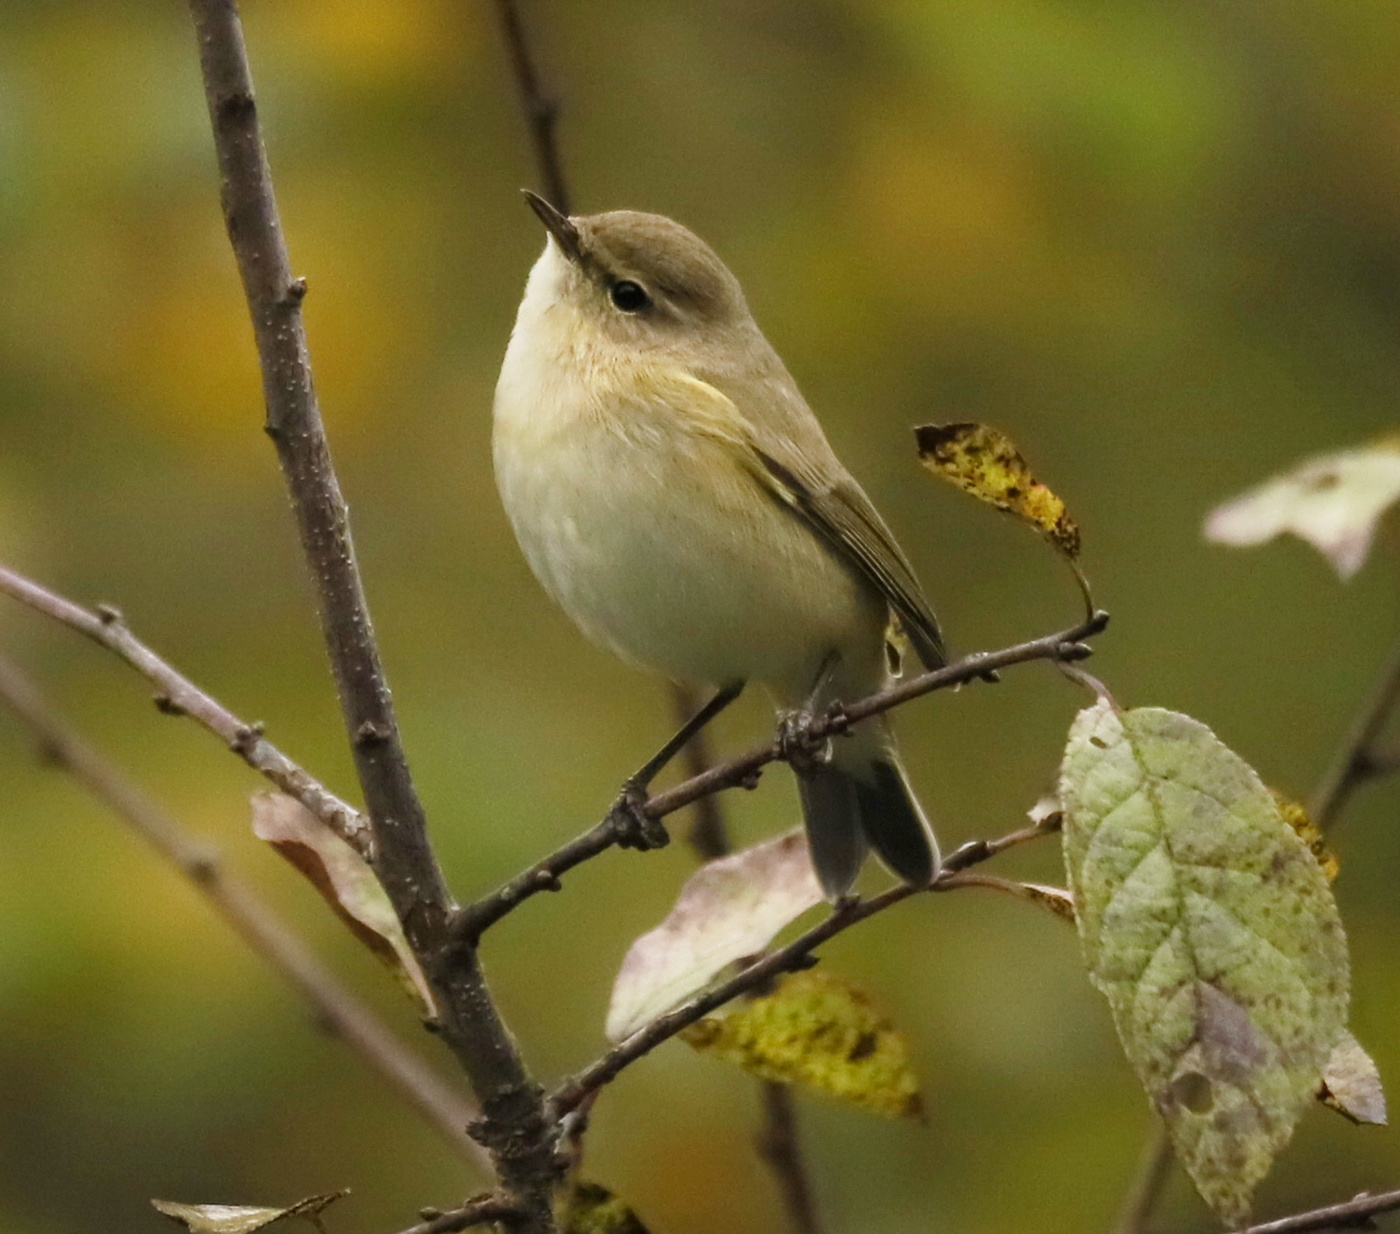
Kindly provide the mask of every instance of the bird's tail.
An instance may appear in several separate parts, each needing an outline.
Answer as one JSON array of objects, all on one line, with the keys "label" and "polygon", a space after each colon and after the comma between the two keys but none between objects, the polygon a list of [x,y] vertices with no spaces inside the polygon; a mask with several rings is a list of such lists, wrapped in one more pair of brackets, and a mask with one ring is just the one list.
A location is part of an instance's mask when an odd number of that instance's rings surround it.
[{"label": "bird's tail", "polygon": [[909,786],[882,718],[836,741],[831,762],[797,778],[813,864],[824,893],[833,903],[849,892],[868,852],[873,849],[883,864],[907,884],[920,888],[931,884],[940,867],[939,851],[933,832]]}]

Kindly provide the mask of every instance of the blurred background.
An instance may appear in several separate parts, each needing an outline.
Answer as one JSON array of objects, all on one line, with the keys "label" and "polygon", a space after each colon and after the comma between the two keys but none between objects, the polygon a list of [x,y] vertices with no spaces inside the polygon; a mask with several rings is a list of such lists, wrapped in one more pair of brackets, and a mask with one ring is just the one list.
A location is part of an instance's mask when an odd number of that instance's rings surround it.
[{"label": "blurred background", "polygon": [[[523,10],[565,109],[560,136],[578,210],[635,207],[675,215],[717,246],[832,437],[914,558],[956,649],[990,648],[1062,627],[1078,613],[1073,581],[1036,537],[921,473],[909,429],[924,420],[984,419],[1010,432],[1083,524],[1087,571],[1114,620],[1093,664],[1124,703],[1175,707],[1203,719],[1280,789],[1304,796],[1320,775],[1400,625],[1391,542],[1349,586],[1296,540],[1243,552],[1205,546],[1198,528],[1211,505],[1308,453],[1352,444],[1394,427],[1400,344],[1400,8],[1381,0],[651,0],[536,3]],[[323,400],[399,711],[442,859],[459,896],[474,896],[592,823],[672,722],[665,688],[586,644],[530,578],[498,506],[489,461],[490,394],[524,277],[543,241],[516,189],[537,179],[491,6],[480,0],[249,0],[247,34]],[[264,436],[252,338],[224,233],[193,40],[183,6],[164,0],[0,0],[0,558],[84,601],[118,604],[138,633],[345,795],[355,791],[281,483]],[[393,1231],[478,1186],[447,1147],[334,1040],[174,875],[71,784],[37,764],[29,736],[0,714],[0,1223],[9,1234],[165,1229],[147,1198],[270,1204],[349,1185],[355,1194],[328,1217],[334,1231]],[[924,1086],[927,1126],[887,1123],[814,1097],[798,1096],[818,1196],[835,1232],[1105,1230],[1129,1181],[1150,1119],[1066,927],[1029,905],[972,892],[906,904],[827,947],[825,963],[866,985],[910,1034]],[[445,1068],[398,994],[289,869],[249,836],[247,799],[258,780],[194,726],[157,715],[146,686],[113,658],[4,601],[0,637],[102,746],[306,931],[349,981]],[[631,1200],[657,1234],[756,1234],[783,1229],[775,1192],[751,1149],[757,1101],[748,1079],[671,1043],[612,1087],[597,1107],[586,1170]],[[484,951],[493,987],[540,1075],[552,1080],[596,1055],[611,978],[630,940],[664,916],[694,859],[680,842],[659,854],[609,853],[496,929]],[[947,846],[1011,829],[1052,780],[1069,718],[1086,699],[1044,664],[900,712],[905,758]],[[1393,782],[1359,793],[1337,837],[1355,970],[1353,1027],[1393,1086],[1400,1084],[1400,853]],[[1262,1216],[1400,1185],[1396,1133],[1353,1127],[1319,1108],[1258,1194]],[[783,771],[725,802],[741,844],[794,825],[796,794]],[[771,732],[765,702],[750,697],[717,727],[720,748],[743,748]],[[1162,1206],[1162,1230],[1217,1228],[1180,1178]],[[997,872],[1062,882],[1054,843],[998,861]]]}]

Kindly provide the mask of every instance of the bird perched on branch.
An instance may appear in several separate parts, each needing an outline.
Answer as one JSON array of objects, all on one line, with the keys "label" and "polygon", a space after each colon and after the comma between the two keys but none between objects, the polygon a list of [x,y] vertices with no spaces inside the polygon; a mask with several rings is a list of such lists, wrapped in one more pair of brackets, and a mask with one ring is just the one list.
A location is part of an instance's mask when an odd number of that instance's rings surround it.
[{"label": "bird perched on branch", "polygon": [[[752,318],[739,283],[708,246],[686,228],[662,216],[625,211],[569,218],[532,193],[526,197],[549,233],[544,252],[530,273],[495,393],[493,458],[501,497],[525,556],[542,585],[589,637],[631,662],[678,679],[717,687],[715,698],[628,783],[633,794],[750,680],[761,682],[785,712],[811,715],[839,700],[855,701],[884,687],[899,662],[890,636],[898,627],[928,669],[946,663],[938,624],[907,559],[872,504],[838,459],[787,370]],[[816,758],[794,760],[814,868],[828,899],[847,895],[870,848],[898,877],[915,886],[929,885],[939,869],[937,842],[900,766],[886,718],[860,724]]]}]

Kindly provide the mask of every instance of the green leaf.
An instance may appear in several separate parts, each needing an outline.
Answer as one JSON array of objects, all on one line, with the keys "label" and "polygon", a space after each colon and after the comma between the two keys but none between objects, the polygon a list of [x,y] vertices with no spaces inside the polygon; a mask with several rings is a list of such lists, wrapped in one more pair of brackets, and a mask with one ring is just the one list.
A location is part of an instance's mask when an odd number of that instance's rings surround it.
[{"label": "green leaf", "polygon": [[1203,725],[1179,713],[1149,707],[1120,713],[1105,699],[1080,713],[1071,730],[1061,772],[1064,848],[1083,950],[1091,979],[1107,998],[1128,1059],[1167,1124],[1177,1156],[1206,1200],[1228,1223],[1245,1224],[1252,1192],[1318,1090],[1324,1065],[1344,1030],[1350,982],[1346,940],[1326,878],[1307,846],[1290,828],[1258,776]]},{"label": "green leaf", "polygon": [[787,975],[772,992],[754,999],[723,1016],[703,1019],[680,1034],[695,1049],[736,1065],[764,1080],[801,1084],[889,1117],[917,1117],[921,1112],[916,1078],[909,1060],[907,1042],[864,992],[829,974],[810,971]]}]

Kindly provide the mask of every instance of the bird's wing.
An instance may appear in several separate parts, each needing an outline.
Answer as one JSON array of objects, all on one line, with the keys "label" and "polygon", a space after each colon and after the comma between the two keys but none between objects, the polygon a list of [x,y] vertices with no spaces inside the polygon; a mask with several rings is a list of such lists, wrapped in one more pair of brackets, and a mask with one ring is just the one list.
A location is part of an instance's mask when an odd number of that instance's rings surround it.
[{"label": "bird's wing", "polygon": [[[885,598],[925,667],[932,670],[948,662],[938,622],[909,562],[868,497],[841,464],[784,369],[763,379],[761,389],[746,388],[750,383],[722,376],[706,381],[688,373],[681,379],[691,390],[686,406],[708,405],[713,432],[740,450],[748,467],[770,492],[795,512]],[[758,396],[770,413],[761,425],[743,413],[743,405]],[[703,387],[707,397],[695,399]]]}]

